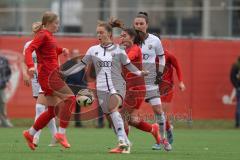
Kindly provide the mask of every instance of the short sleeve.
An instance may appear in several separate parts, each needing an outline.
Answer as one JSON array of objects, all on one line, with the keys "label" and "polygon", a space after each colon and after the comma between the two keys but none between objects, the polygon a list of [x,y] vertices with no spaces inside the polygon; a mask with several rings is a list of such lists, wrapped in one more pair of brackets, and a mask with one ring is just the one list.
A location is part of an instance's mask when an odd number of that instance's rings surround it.
[{"label": "short sleeve", "polygon": [[155,41],[155,51],[156,55],[160,56],[164,55],[164,52],[162,44],[159,38],[156,38]]},{"label": "short sleeve", "polygon": [[85,55],[82,59],[81,62],[86,65],[89,64],[89,63],[92,59],[93,48],[91,46],[87,51]]},{"label": "short sleeve", "polygon": [[120,50],[120,51],[119,55],[120,59],[122,65],[126,65],[130,63],[131,62],[126,53],[124,50]]}]

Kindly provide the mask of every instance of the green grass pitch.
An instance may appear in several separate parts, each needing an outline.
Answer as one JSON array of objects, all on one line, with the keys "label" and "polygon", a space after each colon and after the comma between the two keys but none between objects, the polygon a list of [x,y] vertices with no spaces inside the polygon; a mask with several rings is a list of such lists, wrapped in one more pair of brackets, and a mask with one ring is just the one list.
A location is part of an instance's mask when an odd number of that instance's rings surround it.
[{"label": "green grass pitch", "polygon": [[134,160],[205,160],[240,160],[240,130],[226,129],[221,130],[219,129],[210,130],[204,129],[176,129],[174,133],[175,137],[173,146],[174,150],[170,152],[160,151],[156,151],[150,150],[154,140],[150,134],[139,131],[135,129],[131,129],[130,138],[133,144],[131,154],[109,154],[108,150],[116,145],[116,138],[111,129],[79,128],[69,128],[67,132],[68,138],[72,146],[71,148],[66,150],[59,146],[51,148],[47,146],[50,141],[50,132],[45,128],[42,133],[39,146],[35,151],[31,151],[27,146],[22,136],[22,131],[27,128],[17,127],[19,128],[0,128],[0,160],[91,160],[115,160],[119,159]]}]

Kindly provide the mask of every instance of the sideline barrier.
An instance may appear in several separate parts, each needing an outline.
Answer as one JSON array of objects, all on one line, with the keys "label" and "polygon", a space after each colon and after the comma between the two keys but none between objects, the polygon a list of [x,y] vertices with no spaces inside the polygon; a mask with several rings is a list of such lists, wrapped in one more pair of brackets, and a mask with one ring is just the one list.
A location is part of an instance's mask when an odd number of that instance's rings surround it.
[{"label": "sideline barrier", "polygon": [[[230,94],[232,87],[229,76],[232,63],[233,63],[240,54],[240,41],[234,40],[212,40],[190,39],[163,39],[164,48],[175,54],[179,61],[183,71],[183,76],[187,89],[185,92],[180,92],[177,85],[175,85],[175,91],[172,105],[167,109],[171,112],[175,119],[214,119],[233,119],[235,110],[234,105],[224,105],[222,102],[222,96],[226,94]],[[8,103],[8,113],[10,118],[30,118],[34,117],[34,105],[35,101],[31,96],[31,89],[23,85],[22,77],[19,77],[14,79],[19,82],[15,93],[10,99]],[[81,37],[57,37],[58,45],[71,49],[76,48],[80,50],[80,53],[84,54],[90,45],[97,44],[97,40],[93,38]],[[0,49],[9,50],[17,53],[21,55],[23,47],[26,41],[30,40],[30,37],[6,36],[0,36]],[[152,112],[148,104],[144,103],[139,113],[148,119],[152,117]],[[93,111],[90,116],[96,117],[97,113]],[[16,71],[20,69],[15,67]],[[175,80],[177,83],[177,79],[175,75]],[[85,113],[86,109],[83,110]]]}]

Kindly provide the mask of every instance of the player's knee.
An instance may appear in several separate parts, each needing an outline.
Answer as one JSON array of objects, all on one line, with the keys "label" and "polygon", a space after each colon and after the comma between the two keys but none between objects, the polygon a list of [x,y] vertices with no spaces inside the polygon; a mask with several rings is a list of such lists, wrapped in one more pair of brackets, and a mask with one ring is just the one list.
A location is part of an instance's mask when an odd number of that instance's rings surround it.
[{"label": "player's knee", "polygon": [[122,100],[120,96],[115,94],[110,97],[109,110],[111,112],[117,111],[118,109],[122,104]]}]

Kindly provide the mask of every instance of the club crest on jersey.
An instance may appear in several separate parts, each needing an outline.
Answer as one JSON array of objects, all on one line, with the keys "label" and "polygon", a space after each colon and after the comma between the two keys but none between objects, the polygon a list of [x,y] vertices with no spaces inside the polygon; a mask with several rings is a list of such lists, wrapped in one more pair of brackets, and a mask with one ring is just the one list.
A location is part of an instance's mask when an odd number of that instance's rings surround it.
[{"label": "club crest on jersey", "polygon": [[148,54],[143,54],[143,59],[146,60],[150,57],[149,56]]},{"label": "club crest on jersey", "polygon": [[98,52],[95,52],[95,56],[98,56]]},{"label": "club crest on jersey", "polygon": [[148,49],[150,50],[154,47],[151,45],[152,44],[148,45]]}]

